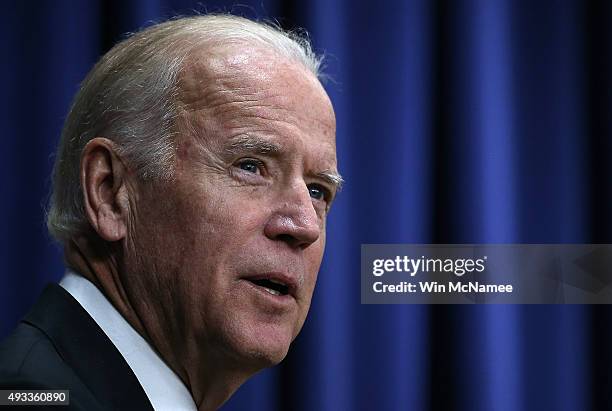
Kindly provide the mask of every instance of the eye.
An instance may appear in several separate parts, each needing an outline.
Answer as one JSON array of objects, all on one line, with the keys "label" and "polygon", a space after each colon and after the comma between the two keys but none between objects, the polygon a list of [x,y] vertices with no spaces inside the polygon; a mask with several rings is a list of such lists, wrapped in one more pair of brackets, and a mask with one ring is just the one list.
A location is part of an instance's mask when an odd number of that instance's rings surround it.
[{"label": "eye", "polygon": [[329,200],[329,195],[328,190],[320,185],[316,184],[312,184],[308,186],[310,197],[316,200],[327,201]]},{"label": "eye", "polygon": [[264,167],[263,163],[261,161],[254,159],[244,159],[239,161],[236,165],[240,169],[250,173],[261,175]]}]

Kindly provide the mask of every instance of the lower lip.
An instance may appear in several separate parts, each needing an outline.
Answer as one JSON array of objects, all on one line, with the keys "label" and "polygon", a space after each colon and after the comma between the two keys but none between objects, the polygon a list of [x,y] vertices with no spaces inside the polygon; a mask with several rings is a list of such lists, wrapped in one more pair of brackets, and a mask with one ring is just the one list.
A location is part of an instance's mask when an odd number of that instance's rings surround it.
[{"label": "lower lip", "polygon": [[282,295],[284,294],[276,295],[272,294],[263,287],[257,285],[250,281],[244,279],[241,281],[245,283],[258,294],[259,298],[263,298],[267,302],[274,305],[278,306],[280,308],[288,307],[295,301],[292,295],[288,294]]}]

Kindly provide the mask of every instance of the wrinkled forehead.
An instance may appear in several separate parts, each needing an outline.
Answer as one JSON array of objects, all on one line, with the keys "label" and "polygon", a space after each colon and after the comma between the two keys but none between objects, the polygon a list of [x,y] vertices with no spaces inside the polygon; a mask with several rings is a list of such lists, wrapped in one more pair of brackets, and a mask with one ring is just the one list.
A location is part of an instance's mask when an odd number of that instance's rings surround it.
[{"label": "wrinkled forehead", "polygon": [[[316,76],[300,63],[266,49],[249,46],[229,46],[203,49],[190,55],[185,64],[179,81],[181,105],[184,113],[184,120],[188,121],[197,130],[204,134],[208,121],[220,122],[225,129],[233,129],[236,124],[243,125],[247,122],[257,129],[257,122],[264,122],[260,126],[264,128],[271,127],[282,128],[289,125],[302,129],[303,135],[310,135],[309,139],[327,147],[330,155],[335,156],[335,118],[331,102]],[[201,137],[210,142],[210,135]]]},{"label": "wrinkled forehead", "polygon": [[207,98],[212,91],[222,88],[228,92],[244,90],[257,86],[267,88],[271,85],[272,76],[270,72],[272,68],[266,58],[266,51],[253,48],[246,48],[242,51],[236,50],[236,46],[212,46],[192,51],[185,61],[179,78],[180,95],[181,101],[189,108]]},{"label": "wrinkled forehead", "polygon": [[[314,74],[301,64],[264,47],[255,47],[251,45],[232,44],[225,46],[208,47],[190,54],[184,65],[179,81],[180,101],[185,111],[195,111],[214,108],[232,102],[250,102],[253,107],[259,102],[263,105],[301,109],[297,111],[307,111],[311,118],[321,123],[321,128],[335,134],[335,117],[329,97]],[[305,103],[314,101],[318,104],[311,104],[305,107]]]},{"label": "wrinkled forehead", "polygon": [[257,82],[261,84],[268,84],[278,76],[280,65],[286,70],[293,67],[297,68],[297,64],[293,64],[273,51],[265,48],[245,44],[241,46],[237,44],[209,46],[194,50],[186,59],[181,77],[185,91],[192,90],[203,84],[190,82],[199,79],[205,79],[209,81],[228,81]]}]

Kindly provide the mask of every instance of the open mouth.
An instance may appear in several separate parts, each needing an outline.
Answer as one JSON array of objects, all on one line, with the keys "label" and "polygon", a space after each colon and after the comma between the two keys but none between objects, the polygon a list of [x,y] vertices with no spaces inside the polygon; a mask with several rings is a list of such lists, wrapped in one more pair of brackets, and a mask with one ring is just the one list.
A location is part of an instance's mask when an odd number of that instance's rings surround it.
[{"label": "open mouth", "polygon": [[261,287],[268,292],[273,295],[279,296],[283,295],[287,295],[289,292],[289,287],[282,283],[274,280],[268,279],[257,279],[255,280],[250,280],[251,282],[260,287]]}]

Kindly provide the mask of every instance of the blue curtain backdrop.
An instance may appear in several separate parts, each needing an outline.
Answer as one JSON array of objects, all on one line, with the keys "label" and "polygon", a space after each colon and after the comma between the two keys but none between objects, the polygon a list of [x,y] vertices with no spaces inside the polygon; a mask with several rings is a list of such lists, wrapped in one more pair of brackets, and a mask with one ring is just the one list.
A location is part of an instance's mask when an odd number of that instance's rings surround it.
[{"label": "blue curtain backdrop", "polygon": [[229,10],[242,15],[277,18],[285,28],[304,27],[310,32],[316,49],[327,54],[327,72],[335,79],[326,84],[338,117],[338,152],[340,168],[348,182],[329,217],[328,246],[309,319],[283,365],[264,371],[244,385],[223,410],[568,410],[610,409],[612,402],[612,310],[607,306],[361,306],[359,288],[360,243],[612,243],[612,7],[610,2],[485,0],[479,1],[388,1],[372,2],[343,0],[245,1],[233,8],[230,2],[197,2],[173,0],[81,1],[4,1],[1,10],[2,143],[0,153],[0,214],[3,226],[0,240],[0,337],[5,336],[32,304],[46,282],[59,280],[63,270],[61,253],[45,233],[43,218],[53,154],[72,95],[95,60],[125,33],[180,12]]}]

